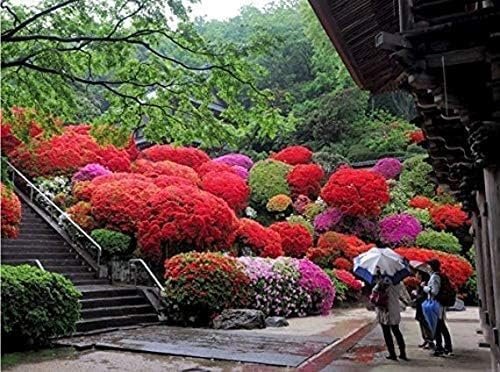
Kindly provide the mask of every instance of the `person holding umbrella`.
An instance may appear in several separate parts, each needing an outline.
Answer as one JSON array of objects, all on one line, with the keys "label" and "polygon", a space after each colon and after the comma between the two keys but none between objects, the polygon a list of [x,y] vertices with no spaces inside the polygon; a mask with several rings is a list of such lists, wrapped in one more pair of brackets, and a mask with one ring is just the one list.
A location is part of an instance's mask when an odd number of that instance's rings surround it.
[{"label": "person holding umbrella", "polygon": [[407,305],[410,303],[411,299],[405,287],[400,281],[411,274],[407,261],[402,257],[389,248],[373,248],[368,251],[358,256],[354,260],[354,274],[355,274],[374,286],[370,300],[376,306],[377,320],[381,326],[386,346],[389,353],[386,358],[392,360],[398,360],[395,349],[393,335],[396,339],[400,353],[398,358],[407,362],[406,348],[404,338],[399,328],[401,320],[401,309],[400,300]]}]

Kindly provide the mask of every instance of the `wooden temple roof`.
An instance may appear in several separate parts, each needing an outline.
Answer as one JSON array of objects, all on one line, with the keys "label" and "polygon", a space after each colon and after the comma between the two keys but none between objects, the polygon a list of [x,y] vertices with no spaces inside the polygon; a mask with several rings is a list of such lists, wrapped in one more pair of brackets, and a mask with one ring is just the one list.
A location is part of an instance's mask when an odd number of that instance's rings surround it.
[{"label": "wooden temple roof", "polygon": [[309,0],[316,14],[354,80],[362,88],[375,93],[396,89],[398,78],[402,70],[388,60],[388,53],[375,47],[375,36],[382,31],[394,33],[399,30],[398,2],[387,0]]}]

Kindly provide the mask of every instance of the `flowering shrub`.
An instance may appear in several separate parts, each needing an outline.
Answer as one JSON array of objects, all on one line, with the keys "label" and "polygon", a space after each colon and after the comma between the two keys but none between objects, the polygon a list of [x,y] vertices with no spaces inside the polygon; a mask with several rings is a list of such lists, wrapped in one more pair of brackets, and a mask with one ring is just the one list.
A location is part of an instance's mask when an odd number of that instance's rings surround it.
[{"label": "flowering shrub", "polygon": [[430,212],[426,209],[416,209],[410,208],[404,212],[416,218],[421,224],[424,228],[426,228],[432,226],[432,222]]},{"label": "flowering shrub", "polygon": [[162,175],[167,176],[172,176],[185,178],[189,180],[194,184],[200,184],[200,179],[198,175],[195,170],[187,166],[176,163],[168,160],[155,162],[143,159],[139,159],[132,164],[132,171],[136,173],[140,173],[146,176],[151,177],[157,177]]},{"label": "flowering shrub", "polygon": [[419,221],[414,217],[408,214],[403,213],[388,216],[380,221],[380,238],[383,243],[391,246],[402,245],[412,245],[414,242],[418,234],[422,231],[422,227]]},{"label": "flowering shrub", "polygon": [[378,221],[374,218],[359,217],[355,217],[344,215],[339,224],[335,226],[334,230],[344,232],[351,235],[354,235],[364,240],[371,241],[377,240],[380,234],[379,231],[379,225]]},{"label": "flowering shrub", "polygon": [[72,180],[73,183],[85,181],[90,181],[96,177],[110,174],[113,173],[106,168],[99,164],[95,163],[91,163],[83,167],[77,172],[73,175]]},{"label": "flowering shrub", "polygon": [[288,196],[283,194],[279,194],[270,198],[266,205],[266,209],[270,212],[283,212],[287,210],[292,204],[292,199]]},{"label": "flowering shrub", "polygon": [[281,236],[282,242],[282,247],[285,255],[299,258],[304,257],[309,247],[313,245],[312,237],[308,230],[303,225],[286,222],[276,222],[269,227]]},{"label": "flowering shrub", "polygon": [[213,317],[225,309],[230,308],[247,307],[251,298],[250,281],[244,271],[244,267],[234,258],[221,255],[223,254],[206,252],[202,253],[196,252],[192,252],[177,255],[165,261],[165,280],[164,297],[167,307],[169,316],[175,320],[184,322],[194,318],[196,324],[205,325],[209,323]]},{"label": "flowering shrub", "polygon": [[275,160],[283,162],[291,165],[304,164],[309,164],[312,160],[312,155],[313,155],[312,151],[307,148],[303,146],[291,146],[285,148],[277,153],[272,154],[271,158]]},{"label": "flowering shrub", "polygon": [[467,215],[459,206],[447,204],[449,205],[436,206],[430,210],[432,220],[435,226],[439,229],[454,229],[458,228],[462,226],[467,223],[468,217]]},{"label": "flowering shrub", "polygon": [[294,209],[297,213],[302,214],[304,213],[307,206],[307,205],[311,203],[311,201],[308,196],[303,195],[299,195],[293,204]]},{"label": "flowering shrub", "polygon": [[206,174],[203,178],[201,184],[202,189],[215,195],[226,201],[230,207],[238,213],[242,211],[246,208],[248,202],[250,190],[245,181],[237,175],[233,173],[222,171],[224,172],[211,172]]},{"label": "flowering shrub", "polygon": [[417,246],[431,249],[435,249],[440,251],[452,253],[460,253],[461,249],[460,243],[457,237],[450,233],[444,232],[440,232],[432,230],[424,230],[417,236],[416,243]]},{"label": "flowering shrub", "polygon": [[107,146],[99,149],[97,153],[98,162],[104,166],[116,172],[126,172],[130,171],[131,162],[129,152],[125,149],[119,149],[112,145]]},{"label": "flowering shrub", "polygon": [[328,315],[332,307],[335,295],[335,289],[333,286],[332,282],[326,273],[319,267],[307,259],[301,259],[299,262],[299,267],[300,275],[299,284],[311,297],[312,304],[310,312],[313,313],[319,313],[323,315]]},{"label": "flowering shrub", "polygon": [[327,231],[333,229],[335,225],[339,223],[343,216],[343,213],[339,209],[335,208],[330,208],[317,215],[314,219],[314,228],[316,232],[322,233]]},{"label": "flowering shrub", "polygon": [[241,154],[231,153],[232,154],[227,154],[214,159],[212,160],[218,163],[221,163],[226,164],[230,166],[237,166],[242,167],[249,171],[252,166],[253,166],[253,162],[251,158],[245,155]]},{"label": "flowering shrub", "polygon": [[239,175],[236,170],[232,167],[224,163],[211,160],[211,161],[206,162],[199,166],[197,170],[198,175],[203,178],[206,174],[213,172],[226,172],[233,173]]},{"label": "flowering shrub", "polygon": [[352,271],[353,267],[353,263],[349,260],[343,257],[338,257],[333,260],[333,267],[336,269],[344,270],[348,271]]},{"label": "flowering shrub", "polygon": [[327,232],[319,237],[317,247],[310,248],[307,252],[307,257],[312,261],[321,267],[326,268],[331,267],[334,259],[342,255],[347,248],[347,244],[344,239],[342,239],[341,235],[333,232]]},{"label": "flowering shrub", "polygon": [[342,282],[347,285],[348,289],[356,292],[361,290],[363,286],[363,284],[360,280],[356,279],[354,275],[349,272],[345,270],[340,269],[336,269],[334,273],[338,280]]},{"label": "flowering shrub", "polygon": [[306,228],[309,233],[310,233],[312,237],[314,233],[314,228],[312,224],[302,216],[294,215],[290,215],[292,216],[287,217],[286,221],[292,224],[298,224]]},{"label": "flowering shrub", "polygon": [[417,277],[413,276],[409,276],[405,278],[404,278],[403,282],[409,292],[410,291],[417,289],[420,286],[421,282]]},{"label": "flowering shrub", "polygon": [[96,187],[91,196],[92,213],[98,223],[103,225],[107,228],[125,233],[134,233],[137,228],[137,223],[141,220],[146,208],[146,203],[151,196],[157,193],[159,190],[153,183],[132,179],[125,179],[117,181],[107,182]]},{"label": "flowering shrub", "polygon": [[332,175],[321,191],[321,197],[329,206],[338,208],[345,214],[356,216],[378,216],[383,206],[389,202],[389,197],[388,188],[384,178],[380,175],[371,171],[361,170],[356,170],[348,168],[341,168]]},{"label": "flowering shrub", "polygon": [[314,164],[301,164],[294,166],[287,176],[287,180],[293,195],[295,196],[302,195],[306,195],[312,199],[316,199],[321,189],[321,183],[324,177],[324,172],[320,165]]},{"label": "flowering shrub", "polygon": [[251,199],[253,203],[258,206],[264,206],[272,196],[281,194],[290,195],[290,192],[288,184],[286,180],[286,177],[291,167],[284,163],[272,160],[264,160],[256,163],[250,171],[249,178],[249,185],[251,189]]},{"label": "flowering shrub", "polygon": [[[62,176],[57,176],[55,177],[37,177],[34,181],[40,191],[51,200],[55,202],[58,205],[64,207],[65,203],[66,204],[64,200],[60,198],[69,195],[71,188],[70,182],[68,177]],[[43,205],[47,204],[46,198],[36,196],[38,202]],[[55,199],[59,199],[57,203]]]},{"label": "flowering shrub", "polygon": [[240,253],[245,247],[250,249],[254,255],[265,257],[275,258],[284,254],[281,244],[281,236],[276,232],[263,226],[257,222],[250,219],[242,218],[244,219],[239,220],[239,226],[236,235],[235,245],[238,246]]},{"label": "flowering shrub", "polygon": [[155,145],[142,151],[141,156],[142,158],[150,160],[154,162],[166,161],[166,160],[190,167],[196,169],[204,163],[210,160],[209,156],[202,150],[192,147],[175,147],[168,145]]},{"label": "flowering shrub", "polygon": [[378,160],[374,167],[373,166],[372,171],[382,175],[386,179],[394,179],[401,173],[402,169],[402,164],[398,159],[394,158],[383,158]]},{"label": "flowering shrub", "polygon": [[451,283],[455,286],[456,289],[460,288],[468,279],[473,273],[473,269],[470,263],[465,258],[455,255],[439,251],[420,248],[408,248],[403,247],[395,249],[396,252],[410,261],[413,260],[422,262],[426,262],[431,259],[438,259],[441,264],[441,271],[449,278]]},{"label": "flowering shrub", "polygon": [[72,220],[80,226],[83,230],[88,231],[93,230],[96,226],[96,222],[91,214],[91,204],[87,202],[81,201],[65,210],[66,212]]},{"label": "flowering shrub", "polygon": [[167,247],[167,256],[190,250],[203,251],[208,250],[212,251],[229,250],[234,241],[238,223],[234,213],[223,200],[205,191],[193,187],[183,186],[170,186],[152,195],[146,203],[142,203],[143,219],[138,225],[138,239],[141,250],[146,256],[158,259],[162,257],[162,247]]},{"label": "flowering shrub", "polygon": [[420,209],[428,209],[432,208],[435,204],[432,200],[424,196],[418,195],[409,200],[409,205],[410,207]]},{"label": "flowering shrub", "polygon": [[0,183],[1,197],[1,234],[2,238],[17,238],[19,234],[19,226],[21,219],[21,204],[18,197],[13,191],[9,189],[2,183]]},{"label": "flowering shrub", "polygon": [[408,137],[411,143],[418,144],[422,143],[425,140],[425,136],[422,130],[415,130],[408,133]]},{"label": "flowering shrub", "polygon": [[235,166],[231,166],[231,170],[240,177],[244,180],[247,181],[249,176],[249,171],[245,168],[240,166],[234,165]]},{"label": "flowering shrub", "polygon": [[374,244],[366,243],[364,241],[353,235],[337,234],[347,243],[347,247],[343,252],[345,257],[351,260],[355,257],[365,252],[374,247]]}]

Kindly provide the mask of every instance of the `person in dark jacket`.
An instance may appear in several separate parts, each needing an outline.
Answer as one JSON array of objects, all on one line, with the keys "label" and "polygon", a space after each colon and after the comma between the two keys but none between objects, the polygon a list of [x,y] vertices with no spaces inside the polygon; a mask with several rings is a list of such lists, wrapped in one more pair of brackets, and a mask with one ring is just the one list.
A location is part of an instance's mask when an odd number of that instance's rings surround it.
[{"label": "person in dark jacket", "polygon": [[421,284],[418,288],[413,291],[412,294],[414,298],[414,302],[416,309],[416,313],[415,318],[419,324],[423,341],[423,343],[417,346],[426,349],[434,349],[435,347],[431,331],[424,316],[422,305],[424,301],[428,298],[428,296],[423,289],[423,286],[427,283],[429,279],[429,275],[423,271],[417,270],[415,276],[420,280]]}]

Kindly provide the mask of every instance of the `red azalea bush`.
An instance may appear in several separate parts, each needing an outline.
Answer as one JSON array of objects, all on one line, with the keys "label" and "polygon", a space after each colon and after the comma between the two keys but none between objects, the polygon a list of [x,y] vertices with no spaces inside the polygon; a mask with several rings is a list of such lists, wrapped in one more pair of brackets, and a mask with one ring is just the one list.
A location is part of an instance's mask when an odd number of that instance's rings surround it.
[{"label": "red azalea bush", "polygon": [[175,176],[169,176],[161,175],[150,179],[154,184],[160,188],[164,188],[170,186],[188,186],[197,187],[197,184],[191,180],[186,178]]},{"label": "red azalea bush", "polygon": [[352,271],[353,267],[353,262],[343,257],[339,257],[333,260],[333,267],[336,269],[350,271]]},{"label": "red azalea bush", "polygon": [[156,194],[159,190],[153,183],[132,179],[124,179],[118,181],[106,182],[96,187],[91,196],[92,213],[97,222],[112,230],[117,230],[124,233],[132,233],[136,231],[137,227],[137,223],[141,220],[146,208],[146,202],[152,195]]},{"label": "red azalea bush", "polygon": [[138,239],[142,253],[154,259],[160,259],[162,255],[162,247],[166,247],[168,256],[181,252],[193,250],[200,251],[222,251],[230,249],[234,241],[238,223],[234,213],[223,200],[205,191],[190,186],[170,186],[151,196],[146,203],[141,203],[141,207],[144,211],[142,220],[138,225]]},{"label": "red azalea bush", "polygon": [[321,191],[321,196],[324,201],[332,207],[339,208],[343,213],[353,216],[365,216],[363,217],[377,216],[381,213],[381,209],[389,202],[389,191],[384,177],[376,173],[366,170],[357,170],[345,167],[336,171],[330,178]]},{"label": "red azalea bush", "polygon": [[251,249],[254,254],[261,257],[266,257],[275,258],[284,254],[281,243],[281,236],[276,232],[263,226],[254,220],[244,218],[239,221],[239,227],[236,233],[236,246],[241,247],[239,250],[243,247],[247,247]]},{"label": "red azalea bush", "polygon": [[316,164],[300,164],[295,166],[287,175],[287,180],[294,197],[301,195],[305,195],[312,199],[316,199],[321,189],[321,183],[325,175],[322,167]]},{"label": "red azalea bush", "polygon": [[198,169],[203,163],[210,161],[210,157],[202,150],[192,147],[174,147],[170,145],[155,145],[142,151],[141,156],[143,158],[156,162],[168,160],[183,165],[188,166],[194,169]]},{"label": "red azalea bush", "polygon": [[96,222],[91,213],[91,204],[87,202],[81,201],[66,209],[66,212],[72,220],[80,226],[83,230],[87,231],[91,231],[97,227]]},{"label": "red azalea bush", "polygon": [[344,254],[347,258],[351,260],[355,257],[367,251],[376,245],[369,243],[365,243],[364,241],[353,235],[339,234],[342,238],[347,244],[347,248],[344,252]]},{"label": "red azalea bush", "polygon": [[118,172],[129,172],[130,170],[131,162],[129,152],[125,149],[119,149],[111,145],[105,147],[98,150],[97,155],[99,159],[99,163],[104,166],[113,171]]},{"label": "red azalea bush", "polygon": [[414,130],[408,134],[408,137],[411,143],[418,144],[422,143],[425,139],[425,136],[422,130]]},{"label": "red azalea bush", "polygon": [[433,207],[434,207],[435,203],[430,199],[424,196],[414,196],[409,202],[409,206],[413,208],[422,209],[429,209]]},{"label": "red azalea bush", "polygon": [[217,162],[212,160],[209,161],[204,163],[200,165],[197,169],[199,176],[203,178],[207,173],[216,172],[227,172],[235,174],[238,174],[236,170],[229,165],[226,164],[221,162]]},{"label": "red azalea bush", "polygon": [[460,227],[467,223],[468,219],[468,216],[459,206],[449,204],[438,206],[431,208],[430,212],[433,223],[437,228],[445,230],[446,229],[455,229]]},{"label": "red azalea bush", "polygon": [[292,165],[303,164],[307,164],[311,162],[312,158],[313,152],[307,148],[303,146],[291,146],[285,148],[277,153],[272,154],[270,158]]},{"label": "red azalea bush", "polygon": [[250,189],[244,180],[239,176],[230,172],[222,171],[224,172],[211,172],[206,174],[203,178],[201,184],[202,189],[215,195],[226,201],[230,207],[238,213],[245,209],[248,203]]},{"label": "red azalea bush", "polygon": [[395,249],[396,252],[410,261],[413,260],[422,262],[426,262],[431,259],[438,259],[441,264],[441,271],[447,276],[454,287],[458,289],[470,278],[473,273],[473,269],[470,263],[464,258],[460,256],[439,251],[419,248],[410,248],[403,247]]},{"label": "red azalea bush", "polygon": [[191,252],[177,255],[165,261],[165,295],[169,317],[181,322],[189,321],[201,325],[207,325],[215,315],[228,308],[244,308],[249,305],[251,296],[250,287],[250,280],[244,270],[244,266],[234,258],[217,253],[204,252],[206,253]]},{"label": "red azalea bush", "polygon": [[356,278],[353,274],[348,271],[340,269],[336,269],[334,273],[336,278],[347,286],[349,290],[351,290],[357,292],[361,290],[363,286],[362,282]]},{"label": "red azalea bush", "polygon": [[155,162],[143,159],[139,159],[132,164],[132,171],[136,173],[140,173],[145,175],[149,177],[157,177],[161,175],[169,176],[173,176],[185,178],[196,184],[200,184],[200,179],[198,175],[195,170],[190,167],[174,162],[168,160]]},{"label": "red azalea bush", "polygon": [[281,236],[283,250],[286,256],[300,258],[304,257],[308,250],[313,244],[313,240],[311,235],[305,227],[299,224],[290,223],[285,221],[283,222],[277,222],[271,225],[270,228]]},{"label": "red azalea bush", "polygon": [[95,177],[91,182],[84,181],[73,184],[72,191],[74,197],[78,200],[86,201],[90,201],[93,194],[97,187],[101,185],[115,181],[130,180],[145,182],[147,183],[152,182],[152,179],[140,174],[128,173],[121,172]]},{"label": "red azalea bush", "polygon": [[0,183],[1,197],[1,234],[2,238],[17,238],[19,234],[19,227],[21,220],[21,204],[19,199],[17,195],[12,190],[8,188],[2,183]]}]

